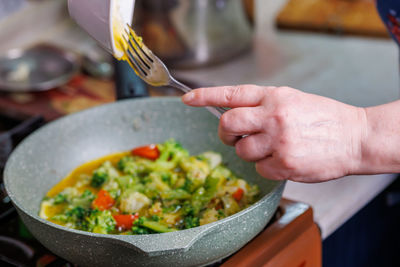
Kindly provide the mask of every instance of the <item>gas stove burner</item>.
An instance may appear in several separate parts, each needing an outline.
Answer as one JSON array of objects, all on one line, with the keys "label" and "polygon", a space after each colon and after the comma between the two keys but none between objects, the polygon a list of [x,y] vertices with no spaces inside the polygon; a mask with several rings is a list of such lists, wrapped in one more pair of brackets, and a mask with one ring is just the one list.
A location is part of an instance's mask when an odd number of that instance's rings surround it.
[{"label": "gas stove burner", "polygon": [[0,261],[1,265],[5,264],[13,266],[29,266],[29,264],[33,258],[35,253],[34,249],[29,246],[23,242],[19,240],[10,237],[4,236],[0,236],[0,247],[2,248],[0,254]]}]

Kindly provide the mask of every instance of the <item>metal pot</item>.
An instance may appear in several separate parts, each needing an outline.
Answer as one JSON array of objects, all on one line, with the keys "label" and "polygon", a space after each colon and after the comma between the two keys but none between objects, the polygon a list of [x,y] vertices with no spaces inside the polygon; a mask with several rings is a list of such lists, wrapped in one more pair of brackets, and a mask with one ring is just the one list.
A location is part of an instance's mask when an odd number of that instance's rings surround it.
[{"label": "metal pot", "polygon": [[177,68],[190,68],[212,64],[227,60],[248,49],[251,43],[252,33],[252,28],[244,7],[242,0],[137,0],[136,3],[134,19],[134,28],[143,38],[147,46],[170,67]]},{"label": "metal pot", "polygon": [[[218,120],[204,109],[190,108],[182,104],[178,98],[153,98],[126,100],[98,107],[68,116],[51,123],[36,131],[21,143],[9,158],[4,172],[6,190],[23,221],[35,237],[52,252],[74,263],[84,266],[197,266],[213,263],[234,253],[259,233],[266,225],[277,208],[285,183],[267,180],[257,174],[253,164],[244,162],[235,155],[234,149],[223,145],[217,138],[217,130]],[[96,234],[62,227],[40,218],[38,214],[41,200],[48,190],[75,167],[89,160],[114,152],[149,143],[161,142],[172,137],[179,141],[193,153],[198,153],[211,149],[222,153],[230,168],[249,181],[260,186],[262,198],[250,207],[234,215],[213,223],[190,229],[171,233],[135,236],[107,235]]]}]

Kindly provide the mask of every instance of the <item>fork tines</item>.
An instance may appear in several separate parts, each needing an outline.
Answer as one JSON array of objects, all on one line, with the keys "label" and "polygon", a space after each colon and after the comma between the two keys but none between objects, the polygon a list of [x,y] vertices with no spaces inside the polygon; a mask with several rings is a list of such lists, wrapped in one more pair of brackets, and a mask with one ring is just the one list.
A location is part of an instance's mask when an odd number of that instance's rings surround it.
[{"label": "fork tines", "polygon": [[126,25],[125,32],[123,36],[125,41],[128,46],[125,52],[128,59],[128,62],[135,71],[141,76],[147,76],[151,68],[152,63],[155,63],[151,57],[153,53],[142,43],[138,40],[139,38],[134,31],[129,25]]}]

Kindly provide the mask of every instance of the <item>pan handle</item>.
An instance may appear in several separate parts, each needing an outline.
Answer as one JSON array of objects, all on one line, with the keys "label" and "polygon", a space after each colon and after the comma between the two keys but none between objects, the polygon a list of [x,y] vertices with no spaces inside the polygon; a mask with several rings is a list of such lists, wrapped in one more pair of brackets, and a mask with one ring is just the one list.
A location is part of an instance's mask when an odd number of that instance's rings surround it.
[{"label": "pan handle", "polygon": [[214,231],[216,227],[219,223],[217,222],[190,229],[167,233],[160,234],[142,235],[111,236],[111,240],[119,245],[122,245],[126,247],[131,248],[140,253],[150,257],[159,256],[169,253],[182,253],[187,251],[200,239],[207,234],[209,234]]}]

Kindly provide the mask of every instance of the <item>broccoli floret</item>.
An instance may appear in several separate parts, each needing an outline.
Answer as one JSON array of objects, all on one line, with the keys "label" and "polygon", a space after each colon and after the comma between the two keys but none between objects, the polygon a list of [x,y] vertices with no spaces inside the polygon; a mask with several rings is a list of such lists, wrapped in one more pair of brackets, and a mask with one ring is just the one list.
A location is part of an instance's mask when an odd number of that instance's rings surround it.
[{"label": "broccoli floret", "polygon": [[66,211],[65,214],[61,214],[53,217],[52,219],[66,223],[70,224],[73,228],[82,230],[86,230],[85,222],[85,218],[87,214],[87,210],[83,208],[78,206],[73,208]]},{"label": "broccoli floret", "polygon": [[150,234],[154,233],[154,232],[146,228],[137,226],[133,226],[131,230],[132,230],[132,233],[137,235]]},{"label": "broccoli floret", "polygon": [[68,202],[67,201],[67,196],[64,194],[62,193],[60,193],[56,195],[53,199],[53,203],[56,205],[60,204]]},{"label": "broccoli floret", "polygon": [[95,198],[95,195],[89,190],[85,190],[82,194],[81,196],[73,198],[71,202],[72,205],[75,206],[79,206],[86,209],[90,208],[92,202]]},{"label": "broccoli floret", "polygon": [[70,224],[73,228],[82,230],[86,230],[85,223],[85,218],[88,213],[88,211],[83,208],[78,206],[68,210],[63,214],[59,214],[53,217],[52,216],[52,220],[59,221],[61,222]]},{"label": "broccoli floret", "polygon": [[70,203],[72,199],[78,196],[79,196],[79,192],[76,188],[72,187],[67,187],[61,192],[55,196],[49,199],[52,199],[52,204],[58,205],[59,204],[66,203]]},{"label": "broccoli floret", "polygon": [[133,162],[133,157],[131,156],[125,156],[123,157],[118,161],[117,166],[118,169],[123,172],[126,172],[125,169],[129,163]]},{"label": "broccoli floret", "polygon": [[182,211],[183,215],[188,216],[193,216],[195,212],[194,208],[193,207],[189,201],[187,201],[183,204],[182,209]]},{"label": "broccoli floret", "polygon": [[183,225],[184,229],[188,229],[199,226],[199,219],[198,217],[190,216],[186,216],[184,219]]},{"label": "broccoli floret", "polygon": [[90,185],[96,188],[97,188],[101,187],[106,181],[108,178],[108,177],[107,173],[99,171],[95,171],[92,177]]},{"label": "broccoli floret", "polygon": [[117,164],[117,168],[124,173],[130,175],[140,177],[146,176],[151,170],[151,166],[153,162],[147,159],[141,158],[134,158],[131,156],[126,156],[122,158],[121,158],[119,162]]},{"label": "broccoli floret", "polygon": [[138,179],[133,177],[129,175],[124,175],[126,176],[122,176],[115,178],[115,180],[119,185],[122,189],[126,189],[132,186],[138,182]]},{"label": "broccoli floret", "polygon": [[142,216],[138,218],[134,223],[135,226],[143,226],[143,223],[147,220],[149,220],[145,217]]},{"label": "broccoli floret", "polygon": [[111,162],[107,161],[106,161],[97,169],[93,172],[93,175],[91,181],[91,186],[98,188],[102,186],[107,180],[115,178],[119,176],[119,175],[116,169],[112,166]]},{"label": "broccoli floret", "polygon": [[66,212],[66,216],[70,218],[69,221],[79,221],[83,220],[86,214],[86,213],[85,209],[79,206],[78,206]]},{"label": "broccoli floret", "polygon": [[156,161],[154,166],[158,169],[171,169],[175,168],[181,159],[189,156],[189,155],[188,151],[181,146],[182,145],[178,143],[172,139],[171,139],[162,144],[157,145],[160,152],[160,156]]},{"label": "broccoli floret", "polygon": [[87,226],[89,230],[95,233],[107,234],[115,230],[116,223],[110,211],[106,210],[107,211],[100,211],[96,209],[97,210],[92,210],[91,214],[90,215],[87,219]]}]

